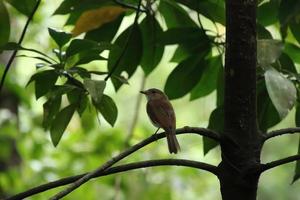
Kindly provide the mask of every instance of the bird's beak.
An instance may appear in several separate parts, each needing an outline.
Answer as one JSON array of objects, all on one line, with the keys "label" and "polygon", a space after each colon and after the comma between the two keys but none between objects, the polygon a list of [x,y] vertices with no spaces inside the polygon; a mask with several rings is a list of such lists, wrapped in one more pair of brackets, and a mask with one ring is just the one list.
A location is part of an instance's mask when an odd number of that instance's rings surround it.
[{"label": "bird's beak", "polygon": [[145,91],[141,91],[139,92],[146,95],[146,92]]}]

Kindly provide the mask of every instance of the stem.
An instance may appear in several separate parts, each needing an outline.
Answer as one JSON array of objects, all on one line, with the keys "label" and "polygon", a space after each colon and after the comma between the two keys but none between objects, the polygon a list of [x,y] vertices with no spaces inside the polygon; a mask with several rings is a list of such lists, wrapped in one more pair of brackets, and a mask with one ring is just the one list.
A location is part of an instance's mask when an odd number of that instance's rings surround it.
[{"label": "stem", "polygon": [[[212,165],[200,162],[182,159],[163,159],[159,160],[154,160],[144,161],[126,164],[110,168],[100,173],[95,174],[92,178],[100,177],[112,174],[114,174],[131,170],[159,166],[182,166],[189,167],[197,169],[201,169],[212,173],[216,175],[217,173],[217,167]],[[79,179],[89,173],[82,174],[68,177],[67,177],[54,181],[35,187],[23,192],[10,197],[5,200],[16,200],[23,199],[27,197],[32,196],[45,191],[58,187],[69,184]]]},{"label": "stem", "polygon": [[133,31],[138,22],[139,13],[140,13],[141,4],[142,0],[139,0],[138,5],[138,9],[137,7],[136,13],[133,24],[131,28],[130,33],[129,32],[128,37],[124,46],[120,55],[117,60],[108,74],[105,78],[104,80],[106,81],[110,78],[117,68],[119,64],[121,61],[121,60],[125,54],[127,48],[129,44],[129,42],[132,36]]},{"label": "stem", "polygon": [[262,164],[261,168],[261,172],[263,172],[273,168],[277,167],[281,165],[288,164],[288,163],[300,160],[300,155],[296,155],[292,156],[281,159],[274,161],[264,164]]},{"label": "stem", "polygon": [[[31,21],[40,4],[41,0],[37,0],[36,4],[33,9],[28,18],[21,34],[20,38],[18,42],[18,45],[21,45],[25,36],[26,32]],[[10,68],[18,51],[17,49],[15,50],[14,50],[6,66],[1,79],[0,86],[0,93],[2,89],[4,84],[5,79]]]},{"label": "stem", "polygon": [[264,142],[271,138],[284,135],[289,134],[300,133],[300,127],[296,127],[294,128],[289,128],[281,129],[273,131],[270,132],[264,135],[263,142]]},{"label": "stem", "polygon": [[[151,143],[157,140],[165,137],[165,133],[164,132],[159,134],[153,135],[122,152],[93,171],[85,175],[70,185],[69,187],[50,198],[52,200],[56,200],[61,198],[65,196],[80,186],[88,181],[96,175],[96,174],[101,173],[106,170],[114,164],[133,153],[134,152]],[[202,128],[198,128],[184,127],[184,128],[176,130],[176,134],[185,133],[194,133],[209,137],[216,140],[219,140],[219,136],[215,133],[214,132],[207,129]]]}]

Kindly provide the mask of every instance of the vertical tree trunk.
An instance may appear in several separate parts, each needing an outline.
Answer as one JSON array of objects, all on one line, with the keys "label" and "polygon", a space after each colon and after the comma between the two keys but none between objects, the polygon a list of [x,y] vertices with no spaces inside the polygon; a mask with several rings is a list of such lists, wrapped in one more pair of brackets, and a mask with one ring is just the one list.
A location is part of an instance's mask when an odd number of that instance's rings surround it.
[{"label": "vertical tree trunk", "polygon": [[260,135],[257,127],[256,112],[256,7],[257,3],[256,0],[226,0],[226,46],[225,69],[225,90],[224,109],[225,113],[224,120],[224,128],[223,141],[221,142],[222,154],[222,161],[219,166],[220,172],[219,178],[221,187],[221,192],[223,200],[241,199],[242,200],[255,200],[259,175],[256,170],[260,162],[260,156],[261,144]]}]

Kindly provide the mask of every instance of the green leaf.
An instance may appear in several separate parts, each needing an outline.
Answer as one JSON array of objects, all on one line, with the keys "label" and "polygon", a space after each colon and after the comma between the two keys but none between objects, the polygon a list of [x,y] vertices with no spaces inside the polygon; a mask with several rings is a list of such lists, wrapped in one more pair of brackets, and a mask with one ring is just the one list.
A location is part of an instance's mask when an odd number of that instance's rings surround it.
[{"label": "green leaf", "polygon": [[0,51],[5,50],[21,50],[33,52],[41,55],[45,57],[50,59],[51,60],[56,62],[56,61],[47,55],[42,52],[39,51],[35,49],[25,48],[18,44],[14,42],[9,42],[4,45],[0,47]]},{"label": "green leaf", "polygon": [[207,40],[208,38],[204,32],[200,29],[196,27],[181,27],[177,28],[171,28],[159,35],[159,42],[164,45],[177,44],[189,43],[198,41]]},{"label": "green leaf", "polygon": [[265,80],[268,93],[273,103],[281,118],[283,118],[287,115],[289,111],[294,105],[296,101],[297,96],[297,92],[295,87],[293,83],[288,79],[286,78],[280,73],[275,69],[271,66],[265,73]]},{"label": "green leaf", "polygon": [[299,63],[300,65],[300,55],[299,57],[300,51],[300,47],[296,45],[291,43],[285,42],[284,51],[287,55],[288,54],[293,61]]},{"label": "green leaf", "polygon": [[107,23],[96,29],[87,32],[84,38],[86,39],[95,41],[100,42],[106,41],[107,42],[111,42],[114,37],[116,34],[122,21],[124,17],[124,15],[122,15],[118,17],[118,18],[111,22]]},{"label": "green leaf", "polygon": [[84,79],[84,85],[87,90],[91,96],[94,102],[95,101],[97,104],[100,103],[103,96],[103,92],[105,88],[106,84],[106,82],[105,81],[95,80],[88,79]]},{"label": "green leaf", "polygon": [[35,83],[35,91],[36,99],[37,99],[46,94],[47,94],[57,81],[58,75],[54,70],[44,70],[46,71],[39,72],[31,76],[31,77],[28,83],[26,84],[28,85],[32,82],[34,81]]},{"label": "green leaf", "polygon": [[4,1],[0,1],[0,46],[2,46],[8,42],[10,34],[10,21],[8,12],[3,2]]},{"label": "green leaf", "polygon": [[290,22],[289,26],[293,35],[297,41],[299,45],[300,43],[300,16],[299,19],[295,19]]},{"label": "green leaf", "polygon": [[[212,130],[214,130],[220,133],[222,133],[224,129],[224,110],[223,106],[219,106],[212,112],[209,119],[209,123],[208,128]],[[218,143],[215,141],[209,138],[205,137],[203,137],[203,145],[204,155],[205,155],[212,149],[217,146],[218,146]]]},{"label": "green leaf", "polygon": [[264,132],[265,132],[270,128],[280,122],[281,120],[278,113],[271,100],[268,94],[264,80],[259,80],[257,86],[257,118],[259,126],[259,129]]},{"label": "green leaf", "polygon": [[283,49],[283,45],[281,41],[277,40],[263,39],[257,41],[257,56],[258,64],[264,68],[265,67],[267,67],[273,63],[278,59],[281,54]]},{"label": "green leaf", "polygon": [[22,0],[22,2],[21,4],[19,0],[5,0],[9,3],[17,10],[21,13],[27,16],[29,16],[31,13],[33,9],[36,4],[36,0]]},{"label": "green leaf", "polygon": [[214,57],[207,59],[207,63],[204,67],[205,69],[203,70],[201,78],[197,85],[192,89],[191,93],[190,100],[194,100],[201,97],[205,96],[209,94],[215,90],[217,86],[218,76],[220,69],[222,66],[221,56],[217,56],[215,57]]},{"label": "green leaf", "polygon": [[57,96],[52,97],[47,100],[43,105],[43,127],[47,130],[51,125],[55,115],[58,113],[61,105],[61,95],[57,95]]},{"label": "green leaf", "polygon": [[[121,34],[116,40],[114,44],[121,48],[115,48],[110,51],[108,62],[108,67],[109,71],[113,70],[114,67],[115,69],[113,74],[119,76],[121,75],[124,70],[127,74],[128,78],[130,78],[133,74],[137,68],[137,67],[140,63],[143,52],[142,39],[141,33],[139,27],[135,25],[129,27],[123,32]],[[121,82],[114,79],[112,79],[113,84],[116,90],[117,90],[121,87],[122,83]],[[122,55],[121,59],[119,63],[116,63],[119,58]],[[124,49],[126,43],[128,44],[126,49]],[[129,33],[131,33],[129,38],[128,39]],[[122,51],[124,51],[123,55]]]},{"label": "green leaf", "polygon": [[282,27],[288,24],[291,19],[292,19],[299,14],[300,10],[300,1],[296,0],[292,0],[286,1],[282,0],[279,7],[279,19]]},{"label": "green leaf", "polygon": [[164,50],[164,46],[160,45],[157,40],[158,40],[158,36],[162,33],[162,29],[157,21],[154,16],[148,15],[147,15],[141,23],[140,26],[143,42],[143,54],[141,62],[141,66],[144,71],[146,75],[149,75],[158,64],[160,61],[163,55]]},{"label": "green leaf", "polygon": [[71,104],[61,110],[55,117],[52,123],[50,130],[50,134],[52,142],[55,147],[57,146],[61,138],[71,119],[75,111],[76,106],[73,104]]},{"label": "green leaf", "polygon": [[205,53],[203,53],[199,55],[195,55],[188,58],[180,63],[176,67],[171,73],[167,79],[167,81],[164,89],[168,97],[171,99],[179,98],[185,95],[191,91],[199,81],[203,72],[205,64]]},{"label": "green leaf", "polygon": [[102,115],[107,122],[112,126],[114,126],[115,123],[117,118],[118,112],[117,107],[112,98],[104,94],[100,102],[98,103],[94,102],[95,107],[99,110]]},{"label": "green leaf", "polygon": [[257,24],[257,35],[258,39],[273,39],[272,35],[271,34],[265,27],[260,24]]},{"label": "green leaf", "polygon": [[67,42],[68,43],[72,36],[70,33],[67,33],[62,31],[58,31],[54,29],[48,28],[48,31],[51,37],[56,43],[60,48],[64,46]]},{"label": "green leaf", "polygon": [[91,51],[96,51],[100,53],[105,50],[110,50],[112,47],[112,45],[106,42],[101,42],[99,43],[91,40],[81,39],[75,39],[73,40],[72,40],[69,46],[66,51],[66,56],[69,57],[82,52]]},{"label": "green leaf", "polygon": [[278,18],[278,11],[279,5],[277,1],[272,0],[267,2],[266,2],[260,5],[257,10],[257,18],[258,22],[264,26],[268,26],[273,24],[277,22]]},{"label": "green leaf", "polygon": [[196,0],[175,0],[178,2],[188,7],[189,8],[198,12],[201,14],[214,22],[216,22],[220,23],[224,25],[225,23],[225,6],[224,1],[216,0],[200,0],[202,1]]},{"label": "green leaf", "polygon": [[284,53],[283,52],[279,58],[280,66],[280,70],[282,70],[297,74],[296,66],[295,65],[293,61],[287,54]]},{"label": "green leaf", "polygon": [[196,24],[190,17],[186,12],[184,9],[183,9],[173,1],[169,0],[161,0],[158,8],[159,12],[163,15],[164,18],[168,28],[180,27],[187,26],[185,27],[197,26]]},{"label": "green leaf", "polygon": [[88,103],[88,99],[86,94],[85,94],[84,90],[83,90],[76,88],[67,93],[67,97],[70,104],[73,104],[77,106],[77,110],[79,115],[81,116],[86,108]]}]

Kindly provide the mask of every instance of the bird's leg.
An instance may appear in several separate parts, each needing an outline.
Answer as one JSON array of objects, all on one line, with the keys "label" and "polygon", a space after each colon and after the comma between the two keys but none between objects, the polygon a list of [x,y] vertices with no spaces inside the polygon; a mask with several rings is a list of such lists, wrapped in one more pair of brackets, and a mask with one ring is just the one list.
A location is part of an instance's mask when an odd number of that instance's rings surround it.
[{"label": "bird's leg", "polygon": [[159,131],[160,127],[154,132],[156,133],[152,134],[155,136],[156,142],[158,138],[157,137],[157,132]]}]

